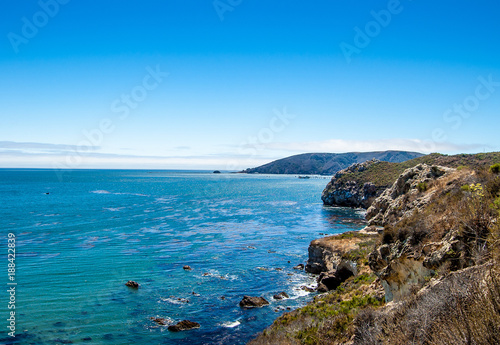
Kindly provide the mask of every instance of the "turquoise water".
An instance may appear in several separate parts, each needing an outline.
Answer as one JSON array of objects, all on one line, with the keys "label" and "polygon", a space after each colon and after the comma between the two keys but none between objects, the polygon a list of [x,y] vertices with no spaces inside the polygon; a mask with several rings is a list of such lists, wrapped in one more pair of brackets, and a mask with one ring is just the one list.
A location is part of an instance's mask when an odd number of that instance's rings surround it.
[{"label": "turquoise water", "polygon": [[[1,253],[5,291],[7,284],[7,233],[16,234],[16,339],[7,336],[8,292],[0,294],[1,315],[0,344],[30,344],[83,343],[108,344],[244,344],[289,308],[301,307],[315,295],[299,289],[304,285],[314,285],[314,277],[292,267],[307,261],[308,242],[326,233],[331,234],[361,228],[362,211],[322,207],[320,196],[327,179],[299,179],[294,176],[275,176],[172,171],[71,171],[59,176],[51,170],[0,170],[0,193],[2,202]],[[173,333],[151,321],[149,317],[161,317],[174,322],[186,319],[200,323],[201,329]],[[272,305],[260,309],[244,310],[237,306],[243,295],[264,296]],[[285,290],[292,298],[275,302],[271,295]],[[134,291],[123,284],[130,279],[139,282],[140,288]],[[192,271],[183,271],[183,265],[191,265]]]}]

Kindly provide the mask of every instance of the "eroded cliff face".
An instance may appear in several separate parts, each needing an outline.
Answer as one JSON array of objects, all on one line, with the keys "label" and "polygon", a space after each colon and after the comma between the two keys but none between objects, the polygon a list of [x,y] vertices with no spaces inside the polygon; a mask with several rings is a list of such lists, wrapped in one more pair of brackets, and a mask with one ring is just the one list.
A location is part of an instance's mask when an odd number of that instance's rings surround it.
[{"label": "eroded cliff face", "polygon": [[412,168],[405,170],[398,178],[391,187],[387,189],[377,198],[373,202],[367,211],[366,217],[370,225],[377,225],[382,226],[397,222],[408,216],[412,215],[415,210],[420,210],[430,203],[436,192],[440,192],[440,188],[433,188],[440,180],[444,180],[446,176],[456,171],[456,169],[439,166],[431,166],[424,164],[420,164]]},{"label": "eroded cliff face", "polygon": [[305,269],[307,273],[319,274],[324,272],[328,272],[336,270],[338,266],[345,262],[342,257],[351,250],[355,250],[359,248],[359,244],[363,240],[355,237],[349,238],[343,238],[339,236],[330,236],[311,241],[308,249],[309,253],[309,258]]},{"label": "eroded cliff face", "polygon": [[321,199],[325,205],[361,208],[368,208],[376,197],[381,194],[382,190],[378,188],[371,182],[360,184],[354,181],[345,181],[341,179],[344,175],[364,171],[371,165],[379,163],[379,160],[374,159],[366,162],[353,164],[347,168],[336,173],[323,191]]},{"label": "eroded cliff face", "polygon": [[[375,200],[367,212],[367,219],[371,225],[381,225],[386,227],[382,240],[383,244],[377,247],[369,256],[369,266],[380,279],[385,291],[386,301],[398,301],[409,295],[412,291],[421,287],[444,265],[453,266],[458,269],[467,266],[464,248],[465,242],[457,228],[446,222],[446,215],[435,218],[425,213],[429,205],[459,186],[463,183],[463,176],[454,169],[436,166],[418,165],[407,170],[396,180],[394,184]],[[438,241],[429,241],[424,238],[431,236],[437,237]],[[442,229],[442,235],[432,229]]]}]

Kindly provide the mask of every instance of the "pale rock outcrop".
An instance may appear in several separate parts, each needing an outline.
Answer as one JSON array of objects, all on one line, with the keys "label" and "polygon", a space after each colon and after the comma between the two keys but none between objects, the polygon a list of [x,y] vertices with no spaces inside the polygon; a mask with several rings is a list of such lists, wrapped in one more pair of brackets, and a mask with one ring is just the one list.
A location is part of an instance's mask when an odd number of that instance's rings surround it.
[{"label": "pale rock outcrop", "polygon": [[448,174],[455,171],[456,169],[439,166],[431,166],[424,164],[420,164],[404,171],[398,178],[391,187],[387,189],[371,204],[366,213],[366,218],[369,222],[369,225],[375,225],[382,226],[391,224],[413,214],[414,210],[420,210],[430,202],[437,189],[424,193],[426,189],[431,187],[431,183],[436,181]]}]

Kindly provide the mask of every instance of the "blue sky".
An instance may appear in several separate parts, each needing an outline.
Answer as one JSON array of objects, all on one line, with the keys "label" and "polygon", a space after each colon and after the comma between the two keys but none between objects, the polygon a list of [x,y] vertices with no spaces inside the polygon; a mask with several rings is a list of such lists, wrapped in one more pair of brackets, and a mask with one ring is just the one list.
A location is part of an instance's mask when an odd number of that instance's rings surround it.
[{"label": "blue sky", "polygon": [[0,92],[2,96],[0,138],[0,167],[219,169],[243,169],[297,153],[364,151],[393,149],[448,153],[500,151],[498,136],[500,100],[500,10],[499,1],[367,1],[238,0],[104,1],[42,0],[38,1],[8,1],[0,15]]}]

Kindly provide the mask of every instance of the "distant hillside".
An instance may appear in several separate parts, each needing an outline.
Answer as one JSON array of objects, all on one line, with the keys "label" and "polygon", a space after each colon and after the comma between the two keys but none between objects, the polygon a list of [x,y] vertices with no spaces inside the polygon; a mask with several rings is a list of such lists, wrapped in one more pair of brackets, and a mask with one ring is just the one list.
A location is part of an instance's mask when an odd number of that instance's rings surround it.
[{"label": "distant hillside", "polygon": [[323,175],[333,175],[338,171],[346,168],[354,163],[359,163],[373,159],[377,159],[381,161],[398,163],[423,156],[424,155],[416,152],[398,151],[385,151],[381,152],[354,152],[338,154],[332,153],[309,153],[296,155],[271,162],[259,167],[247,169],[241,172],[252,174],[252,173],[267,174],[299,174],[308,175],[312,174]]}]

